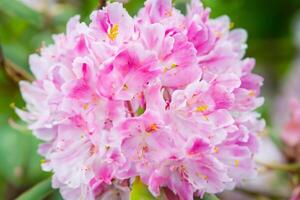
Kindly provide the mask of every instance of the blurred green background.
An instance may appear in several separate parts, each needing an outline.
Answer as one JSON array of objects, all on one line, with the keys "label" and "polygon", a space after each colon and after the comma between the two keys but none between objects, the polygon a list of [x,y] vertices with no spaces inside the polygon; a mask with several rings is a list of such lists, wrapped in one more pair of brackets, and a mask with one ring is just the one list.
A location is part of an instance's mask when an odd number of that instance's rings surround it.
[{"label": "blurred green background", "polygon": [[[256,72],[265,77],[265,84],[263,94],[266,98],[266,103],[261,111],[270,124],[269,113],[273,97],[277,94],[280,85],[292,65],[293,61],[297,54],[297,45],[294,40],[294,27],[300,12],[300,0],[203,0],[205,5],[211,7],[213,17],[228,14],[236,26],[245,28],[249,34],[247,55],[257,59],[257,65]],[[23,0],[27,5],[17,0],[0,0],[0,42],[5,58],[10,60],[20,66],[19,73],[24,74],[23,70],[28,73],[28,56],[39,48],[43,41],[47,44],[51,43],[51,34],[65,31],[65,24],[70,17],[76,14],[80,14],[82,20],[87,21],[89,13],[98,7],[98,0]],[[40,157],[36,152],[38,142],[18,119],[14,113],[13,104],[19,107],[23,106],[17,84],[18,76],[14,75],[8,76],[3,66],[0,66],[0,186],[0,199],[13,199],[21,193],[50,175],[40,171]],[[130,0],[125,6],[133,16],[145,1],[139,0]],[[176,7],[185,12],[185,5],[188,0],[174,0]],[[47,199],[60,199],[57,192]]]}]

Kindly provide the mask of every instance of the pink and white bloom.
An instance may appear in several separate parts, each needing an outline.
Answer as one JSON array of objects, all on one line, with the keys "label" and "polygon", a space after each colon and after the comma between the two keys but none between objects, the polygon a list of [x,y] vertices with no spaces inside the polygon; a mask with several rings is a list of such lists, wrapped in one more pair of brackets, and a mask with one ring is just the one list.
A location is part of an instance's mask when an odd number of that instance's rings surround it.
[{"label": "pink and white bloom", "polygon": [[290,118],[286,123],[283,128],[283,131],[281,135],[283,140],[287,145],[291,147],[295,147],[300,145],[300,103],[298,100],[294,99],[292,99],[290,103]]},{"label": "pink and white bloom", "polygon": [[16,109],[19,116],[28,123],[34,134],[45,143],[40,145],[39,153],[45,157],[42,166],[44,170],[53,172],[53,187],[59,188],[64,199],[113,199],[121,195],[123,199],[128,199],[130,185],[136,177],[140,177],[155,197],[159,196],[162,188],[167,188],[181,200],[192,200],[194,196],[202,196],[206,193],[219,193],[254,175],[256,171],[253,158],[258,148],[258,133],[265,127],[255,109],[263,103],[263,98],[259,97],[263,79],[251,72],[255,64],[254,59],[244,58],[247,34],[241,29],[229,30],[230,21],[226,16],[215,19],[209,19],[209,9],[204,9],[201,3],[196,0],[192,1],[185,16],[172,6],[171,0],[147,0],[144,7],[133,19],[120,3],[111,3],[101,10],[93,11],[90,24],[81,23],[78,16],[71,18],[67,25],[66,33],[53,36],[54,44],[42,48],[40,54],[31,55],[29,60],[31,69],[36,78],[32,83],[20,82],[22,95],[27,104],[25,110]]}]

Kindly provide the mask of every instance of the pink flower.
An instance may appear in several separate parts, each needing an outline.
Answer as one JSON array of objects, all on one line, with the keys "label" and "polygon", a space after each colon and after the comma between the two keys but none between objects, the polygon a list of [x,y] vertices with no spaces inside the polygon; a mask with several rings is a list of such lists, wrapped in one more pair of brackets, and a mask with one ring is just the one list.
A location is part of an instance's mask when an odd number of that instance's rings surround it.
[{"label": "pink flower", "polygon": [[292,99],[290,105],[290,118],[283,128],[283,131],[281,136],[285,143],[289,146],[294,147],[300,144],[300,102],[295,99]]},{"label": "pink flower", "polygon": [[172,6],[171,0],[148,0],[135,18],[131,18],[120,3],[110,3],[106,8],[92,12],[90,24],[81,23],[78,16],[71,18],[68,24],[66,33],[54,36],[54,44],[42,48],[39,55],[35,54],[30,56],[30,67],[37,80],[31,83],[21,81],[20,86],[23,97],[27,104],[25,110],[17,109],[19,116],[28,123],[34,134],[45,143],[40,145],[39,153],[45,157],[42,166],[44,170],[53,172],[53,187],[59,188],[64,199],[113,199],[120,194],[123,199],[128,199],[130,185],[136,177],[140,177],[154,196],[159,196],[162,188],[167,188],[167,194],[185,200],[191,200],[195,196],[202,196],[206,193],[219,193],[241,181],[255,175],[253,156],[258,150],[258,141],[257,135],[265,126],[259,115],[254,110],[262,104],[264,100],[259,96],[263,78],[252,73],[255,61],[249,58],[244,58],[247,34],[243,29],[229,30],[230,20],[226,17],[209,19],[209,9],[204,9],[201,3],[195,0],[189,5],[187,16],[183,15]]}]

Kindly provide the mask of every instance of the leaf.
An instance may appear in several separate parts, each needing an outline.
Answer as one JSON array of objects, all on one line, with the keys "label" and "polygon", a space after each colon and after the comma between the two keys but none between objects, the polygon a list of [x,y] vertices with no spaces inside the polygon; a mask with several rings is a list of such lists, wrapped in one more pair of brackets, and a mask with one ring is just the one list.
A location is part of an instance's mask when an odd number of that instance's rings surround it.
[{"label": "leaf", "polygon": [[144,185],[139,177],[137,177],[134,182],[132,188],[130,195],[130,200],[156,200],[156,199],[149,191],[146,185]]},{"label": "leaf", "polygon": [[5,197],[6,183],[5,185],[4,179],[3,181],[0,177],[0,200],[2,196],[2,198]]},{"label": "leaf", "polygon": [[219,200],[219,198],[212,194],[205,194],[205,196],[201,199],[204,200]]},{"label": "leaf", "polygon": [[132,16],[136,14],[137,14],[138,10],[142,7],[143,7],[144,3],[144,0],[130,0],[129,2],[125,4],[125,7],[129,14]]},{"label": "leaf", "polygon": [[48,178],[43,181],[39,183],[24,193],[15,200],[41,200],[48,196],[53,190],[51,186],[51,178]]},{"label": "leaf", "polygon": [[54,190],[54,192],[50,195],[52,196],[47,197],[47,200],[63,200],[63,199],[59,191],[60,190]]},{"label": "leaf", "polygon": [[137,116],[138,116],[142,115],[145,111],[146,110],[141,107],[138,107],[137,111],[136,112]]},{"label": "leaf", "polygon": [[[39,144],[38,140],[32,135],[30,131],[13,128],[10,126],[18,127],[20,122],[18,121],[13,109],[9,105],[12,103],[16,103],[20,108],[23,104],[19,91],[16,84],[7,80],[6,76],[0,77],[0,89],[2,98],[0,98],[0,156],[1,160],[0,171],[0,176],[7,182],[15,186],[21,186],[33,184],[45,178],[48,174],[42,171],[40,167],[40,161],[41,157],[37,153],[38,144]],[[4,75],[4,70],[0,70],[0,74]],[[10,121],[10,124],[7,123]]]},{"label": "leaf", "polygon": [[7,181],[11,183],[16,186],[21,186],[27,184],[31,184],[44,178],[49,175],[42,171],[40,167],[40,161],[41,157],[37,153],[38,140],[29,132],[18,132],[17,130],[13,129],[6,123],[1,123],[0,130],[0,156],[1,160],[0,171],[0,175]]},{"label": "leaf", "polygon": [[8,15],[15,17],[17,16],[18,17],[37,27],[42,27],[43,23],[43,19],[41,14],[25,5],[20,1],[16,0],[0,0],[0,10]]}]

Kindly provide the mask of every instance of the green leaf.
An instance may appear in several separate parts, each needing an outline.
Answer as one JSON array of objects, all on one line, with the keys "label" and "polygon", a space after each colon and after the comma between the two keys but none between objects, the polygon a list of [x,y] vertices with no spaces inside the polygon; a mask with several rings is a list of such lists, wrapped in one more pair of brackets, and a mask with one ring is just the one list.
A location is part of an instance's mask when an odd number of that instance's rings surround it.
[{"label": "green leaf", "polygon": [[18,17],[37,27],[42,27],[43,23],[43,19],[40,13],[30,8],[25,5],[20,1],[16,0],[0,0],[0,10],[8,15],[15,17]]},{"label": "green leaf", "polygon": [[205,196],[201,199],[204,200],[219,200],[219,198],[212,194],[205,194]]},{"label": "green leaf", "polygon": [[156,200],[156,198],[152,196],[152,195],[149,191],[146,185],[144,185],[139,177],[137,177],[134,182],[132,188],[130,195],[130,200]]},{"label": "green leaf", "polygon": [[125,7],[129,14],[132,16],[136,14],[137,14],[138,10],[142,7],[143,7],[144,3],[144,0],[130,0],[129,2],[125,4]]},{"label": "green leaf", "polygon": [[16,200],[41,200],[48,196],[53,190],[51,186],[51,178],[47,178],[47,179],[39,183],[32,188],[27,191],[17,198]]},{"label": "green leaf", "polygon": [[5,184],[4,180],[1,179],[1,176],[0,178],[0,199],[5,197],[6,184]]},{"label": "green leaf", "polygon": [[142,115],[145,111],[146,110],[141,107],[138,107],[137,111],[136,112],[137,116],[138,116]]},{"label": "green leaf", "polygon": [[24,139],[26,140],[27,139],[23,136],[19,136],[20,133],[19,133],[12,129],[6,124],[2,124],[0,128],[0,154],[1,160],[0,171],[0,175],[2,176],[8,181],[16,185],[20,185],[23,181],[25,176],[24,173],[25,169],[24,164],[26,161],[26,151],[24,151],[25,146]]},{"label": "green leaf", "polygon": [[63,199],[59,191],[60,190],[54,190],[54,192],[50,195],[52,196],[47,197],[47,200],[63,200]]}]

